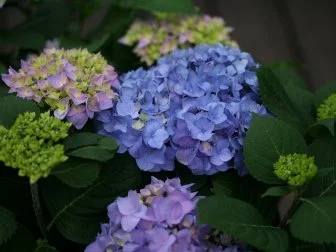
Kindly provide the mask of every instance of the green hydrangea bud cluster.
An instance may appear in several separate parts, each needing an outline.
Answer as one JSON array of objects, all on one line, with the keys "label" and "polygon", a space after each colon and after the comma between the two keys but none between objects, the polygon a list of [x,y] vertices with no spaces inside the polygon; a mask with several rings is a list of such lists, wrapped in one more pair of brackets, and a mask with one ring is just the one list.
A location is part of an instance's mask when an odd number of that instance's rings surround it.
[{"label": "green hydrangea bud cluster", "polygon": [[68,130],[72,124],[63,122],[61,120],[51,116],[49,112],[42,113],[39,118],[35,118],[35,113],[28,113],[28,112],[18,116],[13,126],[9,130],[0,125],[0,160],[3,161],[6,166],[19,169],[19,176],[29,176],[31,184],[32,183],[36,182],[39,178],[48,176],[52,168],[56,165],[67,160],[67,156],[64,153],[64,146],[61,144],[55,144],[60,140],[68,136]]},{"label": "green hydrangea bud cluster", "polygon": [[274,164],[274,172],[278,178],[285,181],[292,186],[301,186],[315,176],[317,172],[317,167],[314,163],[314,157],[310,157],[305,154],[298,154],[294,153],[296,154],[291,154],[283,156],[280,156],[279,160]]},{"label": "green hydrangea bud cluster", "polygon": [[329,118],[336,118],[336,93],[335,93],[331,95],[325,100],[323,102],[318,108],[317,111],[317,119],[320,120],[321,120]]},{"label": "green hydrangea bud cluster", "polygon": [[221,43],[225,45],[237,46],[236,42],[230,38],[231,27],[227,27],[223,19],[219,17],[211,17],[206,15],[202,16],[198,15],[192,15],[188,16],[179,14],[163,14],[157,13],[155,19],[148,21],[136,21],[130,28],[124,37],[120,38],[121,43],[132,46],[136,44],[134,51],[140,58],[144,62],[148,65],[152,65],[157,59],[171,52],[177,48],[182,48],[191,47],[203,43],[212,44]]}]

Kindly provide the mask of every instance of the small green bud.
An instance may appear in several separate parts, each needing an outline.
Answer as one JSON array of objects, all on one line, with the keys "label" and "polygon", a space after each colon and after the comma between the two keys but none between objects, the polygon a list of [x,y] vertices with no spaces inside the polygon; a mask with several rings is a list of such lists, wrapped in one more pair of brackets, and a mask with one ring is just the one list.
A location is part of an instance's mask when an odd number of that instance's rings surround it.
[{"label": "small green bud", "polygon": [[314,163],[314,157],[309,157],[305,154],[299,154],[295,153],[293,154],[289,154],[285,156],[280,156],[279,160],[274,164],[274,172],[278,178],[285,181],[292,186],[301,186],[307,182],[316,175],[317,171],[317,167]]},{"label": "small green bud", "polygon": [[318,108],[317,111],[317,119],[320,120],[326,119],[329,118],[336,118],[336,93],[332,94],[325,100],[323,102]]}]

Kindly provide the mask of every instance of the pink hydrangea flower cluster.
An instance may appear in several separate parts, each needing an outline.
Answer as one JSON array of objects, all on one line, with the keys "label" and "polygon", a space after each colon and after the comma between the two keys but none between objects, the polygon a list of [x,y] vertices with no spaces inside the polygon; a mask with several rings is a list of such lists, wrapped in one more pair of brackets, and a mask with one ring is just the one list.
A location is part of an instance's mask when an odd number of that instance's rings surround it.
[{"label": "pink hydrangea flower cluster", "polygon": [[77,129],[81,129],[85,125],[89,118],[93,118],[94,113],[113,107],[113,99],[117,97],[116,89],[119,88],[118,76],[113,67],[107,64],[106,60],[99,54],[92,54],[86,49],[74,49],[68,50],[52,48],[46,50],[39,56],[34,56],[25,61],[21,61],[21,68],[17,71],[9,67],[9,74],[2,74],[2,79],[10,88],[9,92],[14,93],[23,98],[33,100],[39,103],[44,103],[48,105],[54,113],[54,116],[60,119],[66,119],[74,125]]}]

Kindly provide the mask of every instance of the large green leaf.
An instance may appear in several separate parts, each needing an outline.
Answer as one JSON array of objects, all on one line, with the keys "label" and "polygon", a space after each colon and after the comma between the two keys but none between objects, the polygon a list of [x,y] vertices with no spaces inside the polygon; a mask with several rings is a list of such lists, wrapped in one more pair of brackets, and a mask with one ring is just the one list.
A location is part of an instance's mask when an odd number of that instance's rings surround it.
[{"label": "large green leaf", "polygon": [[329,132],[333,137],[335,134],[336,118],[328,118],[326,119],[320,120],[315,123],[308,129],[307,133],[312,136],[315,137],[316,137],[323,134],[325,131],[329,131]]},{"label": "large green leaf", "polygon": [[309,91],[296,86],[284,86],[285,90],[292,104],[295,109],[299,114],[301,120],[305,120],[305,125],[310,125],[315,122],[315,118],[314,117],[315,113],[314,98],[313,93]]},{"label": "large green leaf", "polygon": [[95,133],[87,132],[81,132],[79,133],[73,134],[66,138],[63,143],[66,151],[73,149],[79,148],[80,147],[93,145],[97,145],[101,139],[105,138],[106,137]]},{"label": "large green leaf", "polygon": [[75,150],[68,153],[67,154],[71,156],[80,158],[93,160],[97,161],[104,162],[113,158],[114,154],[115,154],[115,150],[111,150],[100,146],[86,146]]},{"label": "large green leaf", "polygon": [[[301,129],[307,128],[310,124],[304,119],[307,117],[306,112],[302,109],[297,108],[298,105],[307,103],[307,96],[302,96],[305,100],[293,104],[293,100],[288,95],[285,89],[281,84],[271,69],[265,68],[260,68],[257,72],[257,74],[260,86],[260,90],[262,101],[271,112],[279,118],[292,124]],[[295,87],[287,87],[290,89],[295,89]],[[296,97],[296,99],[301,99],[301,97]],[[303,111],[306,113],[301,113]]]},{"label": "large green leaf", "polygon": [[285,252],[288,248],[288,237],[286,232],[267,224],[258,210],[251,205],[239,200],[227,197],[220,197],[212,196],[201,200],[198,204],[198,210],[199,222],[209,224],[209,225],[257,248],[266,251],[272,251]]},{"label": "large green leaf", "polygon": [[261,196],[264,197],[269,196],[273,196],[278,197],[283,196],[293,191],[293,188],[292,188],[288,186],[274,186],[276,187],[271,187]]},{"label": "large green leaf", "polygon": [[17,228],[17,223],[14,214],[4,207],[0,205],[0,245],[7,241],[15,232]]},{"label": "large green leaf", "polygon": [[264,217],[266,219],[272,222],[277,215],[277,211],[275,207],[272,208],[268,207],[276,204],[277,199],[272,197],[262,198],[262,194],[268,189],[268,185],[256,180],[250,175],[244,176],[239,176],[233,171],[226,171],[228,172],[217,174],[212,177],[212,182],[215,196],[227,196],[235,198],[246,202],[251,204],[257,208]]},{"label": "large green leaf", "polygon": [[25,100],[21,98],[13,96],[3,96],[5,97],[0,97],[0,124],[8,128],[14,123],[18,115],[23,113],[26,112],[35,112],[37,116],[38,116],[40,112],[38,106],[33,101]]},{"label": "large green leaf", "polygon": [[251,175],[260,181],[271,184],[282,184],[284,182],[277,178],[274,172],[273,164],[279,159],[280,155],[284,155],[292,153],[305,153],[307,148],[304,139],[296,129],[290,125],[280,120],[273,118],[260,117],[260,116],[254,114],[253,116],[252,123],[247,133],[244,144],[244,150],[245,162]]},{"label": "large green leaf", "polygon": [[170,1],[164,0],[120,0],[116,1],[119,5],[125,8],[135,8],[147,10],[151,11],[170,12],[174,12],[193,13],[197,10],[196,9],[191,0],[168,0]]},{"label": "large green leaf", "polygon": [[67,154],[71,156],[80,158],[93,160],[103,162],[107,161],[113,157],[118,147],[116,143],[112,138],[98,135],[98,134],[84,132],[73,135],[69,137],[65,140],[65,146],[66,150],[68,150]]},{"label": "large green leaf", "polygon": [[336,250],[336,245],[335,243],[331,244],[319,244],[304,242],[300,240],[296,239],[292,239],[290,242],[290,245],[289,252],[335,252]]},{"label": "large green leaf", "polygon": [[328,98],[331,94],[336,93],[336,82],[328,82],[319,89],[315,94],[315,102],[316,106],[319,106],[324,100]]},{"label": "large green leaf", "polygon": [[304,199],[300,199],[304,202],[302,204],[293,216],[290,224],[290,228],[292,235],[301,240],[306,241],[317,243],[327,243],[332,242],[336,243],[336,197],[319,197],[321,198]]},{"label": "large green leaf", "polygon": [[302,89],[307,89],[307,85],[305,81],[301,78],[294,69],[294,68],[285,63],[279,63],[281,64],[276,64],[270,67],[273,72],[279,81],[281,85],[285,87],[288,86],[296,87]]},{"label": "large green leaf", "polygon": [[312,142],[308,147],[308,153],[313,156],[315,156],[315,162],[316,164],[320,169],[325,168],[332,167],[336,167],[336,136],[330,137],[329,135],[327,136],[323,136],[319,137]]},{"label": "large green leaf", "polygon": [[102,165],[98,162],[88,160],[76,158],[69,158],[66,162],[59,165],[52,170],[51,175],[54,175],[68,185],[77,188],[85,187],[92,184],[98,177],[99,173],[99,167]]},{"label": "large green leaf", "polygon": [[52,216],[52,220],[48,226],[48,230],[55,224],[64,237],[70,240],[80,243],[87,243],[93,240],[96,235],[99,231],[100,223],[104,221],[106,217],[106,207],[115,200],[116,197],[123,195],[129,190],[136,189],[141,183],[141,173],[135,164],[134,160],[124,155],[119,155],[110,160],[101,171],[98,180],[90,186],[84,189],[78,189],[72,188],[64,184],[60,181],[51,177],[43,181],[42,186],[42,191],[43,197]]},{"label": "large green leaf", "polygon": [[336,169],[334,168],[326,168],[324,169],[319,169],[316,175],[310,183],[308,184],[306,192],[304,194],[305,197],[311,197],[332,196],[336,196]]}]

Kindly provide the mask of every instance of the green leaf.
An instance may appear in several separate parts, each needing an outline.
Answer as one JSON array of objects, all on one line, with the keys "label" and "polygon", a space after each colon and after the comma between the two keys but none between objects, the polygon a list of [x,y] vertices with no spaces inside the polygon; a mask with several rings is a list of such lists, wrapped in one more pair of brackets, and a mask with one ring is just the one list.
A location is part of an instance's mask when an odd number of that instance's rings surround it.
[{"label": "green leaf", "polygon": [[332,136],[335,136],[335,128],[336,118],[329,118],[327,119],[319,120],[310,127],[307,132],[308,134],[314,137],[316,137],[321,134],[326,130],[328,130]]},{"label": "green leaf", "polygon": [[280,120],[273,118],[260,117],[260,116],[253,114],[252,123],[247,133],[244,144],[244,150],[245,162],[251,175],[262,182],[270,184],[283,184],[284,182],[276,177],[273,170],[273,164],[279,159],[280,155],[284,155],[292,153],[305,153],[307,148],[304,139],[296,129],[290,125]]},{"label": "green leaf", "polygon": [[304,241],[307,241],[317,243],[327,243],[332,242],[336,243],[336,201],[336,197],[320,197],[322,198],[302,199],[303,203],[295,213],[292,218],[290,225],[290,229],[293,236]]},{"label": "green leaf", "polygon": [[102,147],[98,145],[99,146],[88,146],[77,149],[68,153],[67,154],[71,156],[81,158],[93,160],[103,162],[105,162],[109,160],[114,157],[115,151],[113,150],[111,150],[104,147]]},{"label": "green leaf", "polygon": [[199,201],[198,206],[197,205],[199,219],[199,223],[205,223],[229,235],[231,235],[235,238],[264,251],[274,251],[285,252],[288,248],[288,237],[286,232],[280,229],[268,225],[256,208],[251,205],[239,200],[227,197],[221,197],[211,196]]},{"label": "green leaf", "polygon": [[50,177],[42,181],[42,190],[43,197],[50,212],[53,220],[49,223],[48,227],[49,231],[54,224],[64,237],[72,241],[85,244],[91,242],[99,231],[100,227],[100,223],[104,222],[106,218],[106,207],[115,200],[116,197],[124,195],[130,190],[135,190],[141,183],[141,173],[134,161],[134,160],[125,155],[117,155],[105,165],[101,171],[98,179],[95,183],[84,189],[77,189],[69,187],[58,180]]},{"label": "green leaf", "polygon": [[264,197],[269,196],[273,196],[278,197],[283,196],[293,191],[293,188],[292,188],[288,186],[274,186],[276,187],[271,187],[261,196]]},{"label": "green leaf", "polygon": [[119,0],[117,1],[119,5],[125,8],[135,8],[147,10],[151,11],[168,12],[174,12],[191,13],[195,13],[196,9],[191,0],[168,0],[170,1],[164,0]]},{"label": "green leaf", "polygon": [[89,159],[97,161],[104,162],[110,159],[114,156],[116,150],[117,150],[118,146],[112,138],[103,136],[94,133],[84,132],[69,136],[64,142],[65,148],[68,152],[66,153],[71,156],[80,158]]},{"label": "green leaf", "polygon": [[61,164],[52,169],[51,175],[54,175],[68,185],[76,188],[80,188],[85,187],[92,184],[98,177],[99,173],[99,168],[101,164],[98,162],[83,159],[75,158],[69,158],[66,162]]},{"label": "green leaf", "polygon": [[315,105],[318,107],[324,100],[328,98],[331,94],[336,93],[336,83],[335,81],[333,82],[329,82],[322,86],[315,94],[314,101],[315,101]]},{"label": "green leaf", "polygon": [[289,86],[289,85],[284,87],[287,94],[292,104],[295,109],[299,114],[301,120],[305,120],[305,126],[310,125],[315,122],[315,117],[312,116],[315,115],[314,99],[314,95],[310,91],[300,88],[296,86]]},{"label": "green leaf", "polygon": [[308,147],[308,154],[315,157],[315,163],[318,167],[319,169],[331,167],[336,167],[336,136],[331,137],[329,136],[323,136],[316,138]]},{"label": "green leaf", "polygon": [[[310,126],[305,120],[306,115],[296,108],[287,93],[285,89],[280,83],[271,69],[265,68],[258,69],[257,74],[260,86],[260,91],[263,102],[270,111],[275,115],[281,119],[292,124],[301,129]],[[299,100],[301,98],[295,97]],[[304,103],[303,101],[299,103]]]},{"label": "green leaf", "polygon": [[13,96],[3,96],[5,97],[0,97],[0,124],[7,128],[11,127],[12,125],[15,121],[18,115],[23,113],[26,112],[35,112],[37,116],[38,116],[40,112],[38,106],[33,101],[25,100],[21,98]]},{"label": "green leaf", "polygon": [[19,252],[17,251],[24,252],[33,252],[36,247],[36,243],[35,238],[31,231],[27,229],[23,224],[18,223],[18,227],[15,233],[6,243],[1,246],[0,247],[0,251],[9,252]]},{"label": "green leaf", "polygon": [[318,170],[318,171],[316,175],[313,179],[309,184],[304,194],[305,197],[311,197],[332,196],[336,196],[336,169],[334,168],[326,168]]},{"label": "green leaf", "polygon": [[0,245],[7,241],[15,232],[17,228],[17,223],[14,214],[7,209],[0,205]]},{"label": "green leaf", "polygon": [[317,244],[305,242],[295,239],[294,241],[294,239],[290,241],[290,246],[289,251],[292,252],[332,252],[336,251],[336,244]]},{"label": "green leaf", "polygon": [[277,215],[277,211],[275,207],[273,208],[268,207],[277,203],[277,199],[273,197],[261,198],[262,194],[268,189],[268,185],[256,180],[250,175],[245,176],[241,176],[237,175],[235,171],[226,171],[228,172],[217,174],[212,177],[212,182],[215,196],[227,196],[235,198],[249,203],[257,208],[260,212],[264,218],[272,222]]},{"label": "green leaf", "polygon": [[106,137],[95,133],[87,132],[81,132],[79,133],[73,134],[66,138],[63,143],[66,151],[73,149],[79,148],[80,147],[93,145],[97,145],[101,139],[106,138]]},{"label": "green leaf", "polygon": [[296,87],[302,89],[306,89],[308,88],[306,83],[297,73],[294,69],[293,67],[289,66],[289,64],[285,63],[280,63],[269,67],[270,68],[283,87]]}]

